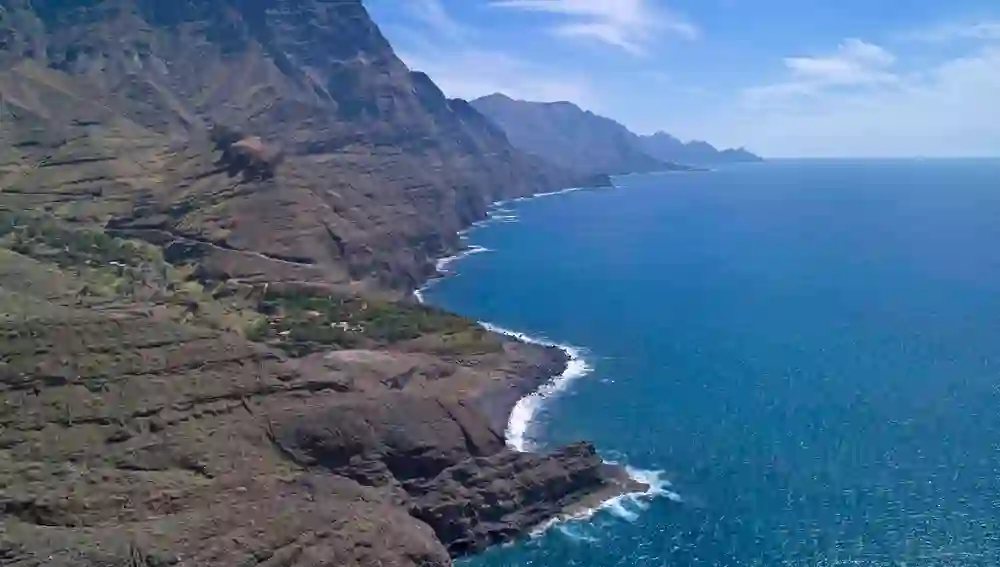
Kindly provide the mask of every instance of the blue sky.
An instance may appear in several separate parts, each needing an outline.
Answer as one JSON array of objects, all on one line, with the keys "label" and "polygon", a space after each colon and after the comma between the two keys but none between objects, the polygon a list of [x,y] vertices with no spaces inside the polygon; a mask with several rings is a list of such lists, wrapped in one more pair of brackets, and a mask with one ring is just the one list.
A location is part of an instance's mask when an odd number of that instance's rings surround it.
[{"label": "blue sky", "polygon": [[367,0],[367,6],[404,61],[412,68],[426,71],[449,96],[471,98],[499,91],[524,100],[568,100],[618,120],[639,133],[665,130],[683,139],[704,139],[721,146],[745,146],[768,156],[919,156],[1000,155],[1000,0]]}]

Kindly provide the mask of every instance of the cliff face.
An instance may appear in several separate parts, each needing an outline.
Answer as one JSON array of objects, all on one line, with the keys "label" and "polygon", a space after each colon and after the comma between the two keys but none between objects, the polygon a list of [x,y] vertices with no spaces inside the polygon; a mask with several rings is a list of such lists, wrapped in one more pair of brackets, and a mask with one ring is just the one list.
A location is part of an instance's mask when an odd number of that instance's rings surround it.
[{"label": "cliff face", "polygon": [[717,164],[749,162],[760,162],[762,158],[742,148],[719,150],[707,142],[697,141],[683,142],[673,136],[664,132],[658,132],[651,135],[640,137],[641,146],[647,153],[660,159],[673,160],[684,163],[708,165]]},{"label": "cliff face", "polygon": [[570,504],[616,485],[590,446],[576,445],[542,457],[507,450],[496,419],[512,396],[562,367],[563,353],[490,335],[471,321],[398,299],[432,272],[431,257],[457,246],[456,230],[482,217],[490,200],[581,183],[581,179],[511,148],[504,134],[463,101],[447,100],[428,77],[405,69],[357,0],[0,0],[0,564],[14,567],[306,566],[445,566],[453,556],[515,537]]},{"label": "cliff face", "polygon": [[[429,274],[429,257],[455,246],[455,231],[481,216],[490,200],[571,185],[582,180],[512,149],[503,134],[484,121],[462,101],[448,101],[426,75],[410,72],[397,58],[359,0],[85,0],[4,0],[0,37],[0,92],[6,108],[0,132],[6,144],[0,156],[7,205],[50,205],[58,215],[79,220],[114,223],[117,229],[156,230],[160,236],[202,243],[198,252],[229,277],[257,278],[268,272],[288,272],[292,279],[410,288]],[[205,133],[210,122],[225,123],[286,151],[280,182],[236,183],[218,170]]]},{"label": "cliff face", "polygon": [[569,102],[544,103],[514,100],[502,94],[495,94],[471,101],[473,106],[501,126],[516,147],[568,168],[583,172],[600,172],[610,174],[639,173],[693,168],[685,166],[756,161],[761,159],[743,149],[720,151],[703,141],[683,142],[663,132],[648,136],[639,136],[618,122],[582,109]]},{"label": "cliff face", "polygon": [[499,125],[518,148],[573,170],[589,173],[622,174],[684,169],[674,163],[653,157],[640,148],[637,136],[619,123],[580,108],[569,102],[542,103],[514,100],[502,94],[496,94],[471,101],[474,107]]}]

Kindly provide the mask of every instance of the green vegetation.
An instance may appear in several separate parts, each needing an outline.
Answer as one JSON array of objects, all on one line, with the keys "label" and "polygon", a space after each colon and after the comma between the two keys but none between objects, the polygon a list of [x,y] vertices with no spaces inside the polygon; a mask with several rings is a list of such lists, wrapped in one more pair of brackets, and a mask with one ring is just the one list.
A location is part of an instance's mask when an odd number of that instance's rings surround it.
[{"label": "green vegetation", "polygon": [[[24,270],[36,265],[32,288],[46,297],[62,297],[61,303],[92,307],[109,306],[155,305],[171,312],[176,320],[241,332],[249,339],[279,347],[294,357],[327,350],[390,347],[435,353],[444,356],[466,356],[494,352],[502,348],[500,341],[471,320],[425,305],[342,294],[322,293],[302,287],[273,288],[259,295],[260,289],[221,282],[202,284],[192,278],[194,267],[173,266],[165,261],[159,248],[148,243],[116,237],[99,228],[71,225],[44,214],[0,210],[0,258],[7,253]],[[7,276],[19,279],[13,262],[8,262]],[[55,273],[71,277],[55,280]]]},{"label": "green vegetation", "polygon": [[[15,254],[38,262],[38,266],[49,266],[53,275],[41,279],[47,289],[37,289],[48,297],[61,296],[64,303],[92,306],[101,305],[125,306],[138,303],[162,306],[174,312],[179,319],[199,323],[213,328],[239,330],[261,319],[260,315],[235,301],[225,303],[216,299],[212,292],[190,278],[190,270],[174,266],[164,261],[161,249],[145,242],[116,237],[95,226],[78,226],[65,223],[50,215],[33,212],[0,210],[0,254]],[[5,277],[19,278],[12,264],[4,271]],[[54,275],[58,272],[72,277],[59,279]]]},{"label": "green vegetation", "polygon": [[285,290],[277,292],[268,292],[259,308],[269,319],[247,329],[246,335],[254,340],[265,341],[279,346],[295,357],[322,350],[360,348],[396,345],[412,341],[433,342],[433,350],[439,350],[443,354],[464,354],[495,351],[498,346],[489,334],[471,320],[437,309],[421,305],[344,295],[317,294],[301,290]]},{"label": "green vegetation", "polygon": [[132,265],[137,265],[144,262],[162,264],[162,260],[155,249],[130,241],[115,238],[100,230],[76,229],[60,223],[51,217],[20,212],[0,211],[0,239],[9,238],[11,243],[10,247],[17,252],[29,255],[43,255],[63,268],[88,263],[97,262],[110,263],[115,262]]}]

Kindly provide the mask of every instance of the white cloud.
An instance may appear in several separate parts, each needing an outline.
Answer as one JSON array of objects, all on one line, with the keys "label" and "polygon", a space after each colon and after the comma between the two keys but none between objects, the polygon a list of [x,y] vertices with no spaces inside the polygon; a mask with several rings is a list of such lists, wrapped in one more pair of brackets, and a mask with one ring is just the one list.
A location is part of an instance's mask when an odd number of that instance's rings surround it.
[{"label": "white cloud", "polygon": [[905,40],[919,41],[933,43],[944,43],[965,40],[1000,40],[1000,21],[980,21],[968,23],[951,23],[934,26],[930,28],[909,32],[900,37]]},{"label": "white cloud", "polygon": [[[897,155],[1000,155],[1000,91],[1000,35],[996,41],[977,35],[978,41],[958,55],[927,64],[922,56],[900,52],[895,55],[878,46],[858,40],[845,40],[833,54],[821,57],[793,57],[785,59],[786,77],[775,83],[744,90],[736,103],[709,127],[720,139],[741,141],[766,154],[825,156],[847,155],[864,156]],[[965,32],[949,32],[953,40],[973,38],[968,27]]]},{"label": "white cloud", "polygon": [[768,104],[792,97],[799,97],[814,94],[833,87],[854,87],[864,85],[888,84],[898,82],[899,76],[890,70],[896,60],[896,56],[880,46],[854,38],[843,40],[834,53],[822,56],[806,57],[799,56],[784,58],[784,65],[788,72],[788,77],[780,82],[746,89],[744,93],[743,102],[751,105]]},{"label": "white cloud", "polygon": [[[497,91],[528,100],[570,100],[610,116],[621,118],[639,130],[663,129],[686,138],[707,139],[720,146],[744,146],[767,156],[899,156],[1000,155],[1000,44],[1000,20],[947,23],[902,33],[890,31],[878,38],[849,38],[815,53],[793,53],[773,61],[778,70],[772,79],[733,90],[712,90],[694,95],[685,75],[669,68],[636,69],[629,77],[588,69],[585,61],[575,69],[551,62],[544,56],[515,55],[519,46],[495,48],[488,42],[497,39],[441,10],[442,0],[412,0],[432,9],[426,14],[409,13],[400,56],[412,67],[426,72],[450,95],[471,98]],[[584,37],[636,53],[654,49],[654,39],[664,34],[644,28],[651,0],[482,0],[503,9],[537,12],[563,36]],[[630,28],[648,31],[625,32]]]},{"label": "white cloud", "polygon": [[410,0],[403,5],[408,21],[406,28],[397,31],[403,47],[396,53],[410,68],[428,74],[447,96],[471,99],[498,92],[517,98],[542,101],[569,100],[596,105],[597,101],[588,79],[557,69],[553,69],[499,50],[483,48],[477,40],[477,30],[454,17],[440,0]]},{"label": "white cloud", "polygon": [[499,92],[517,99],[540,101],[557,101],[568,100],[593,107],[599,104],[590,83],[584,78],[559,74],[501,52],[466,48],[459,50],[426,51],[421,53],[400,52],[399,56],[410,68],[427,73],[448,96],[470,99]]},{"label": "white cloud", "polygon": [[790,57],[785,59],[785,65],[794,73],[807,79],[817,80],[825,83],[848,84],[867,82],[871,80],[873,75],[880,75],[880,70],[890,66],[895,62],[896,57],[881,47],[855,38],[844,40],[834,55],[822,57]]},{"label": "white cloud", "polygon": [[670,34],[677,37],[690,40],[699,37],[700,31],[695,25],[666,9],[654,7],[649,0],[493,0],[492,5],[496,7],[551,14],[563,16],[566,20],[551,27],[552,34],[563,37],[592,39],[619,48],[636,55],[644,54],[651,43],[664,34]]},{"label": "white cloud", "polygon": [[410,0],[402,4],[404,8],[411,17],[442,37],[452,40],[461,40],[469,35],[470,31],[462,24],[450,15],[440,0]]}]

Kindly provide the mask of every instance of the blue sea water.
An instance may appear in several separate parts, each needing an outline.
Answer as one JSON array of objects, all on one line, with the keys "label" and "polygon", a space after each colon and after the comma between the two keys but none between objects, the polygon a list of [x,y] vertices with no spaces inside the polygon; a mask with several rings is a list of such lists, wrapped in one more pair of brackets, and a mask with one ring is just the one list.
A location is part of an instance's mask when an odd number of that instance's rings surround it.
[{"label": "blue sea water", "polygon": [[559,524],[530,539],[462,562],[467,567],[536,566],[729,566],[994,567],[1000,565],[1000,161],[780,161],[695,173],[621,177],[613,189],[583,190],[498,206],[492,222],[467,234],[469,242],[488,250],[449,264],[451,274],[423,292],[427,301],[500,326],[580,348],[589,369],[535,406],[524,436],[542,448],[578,439],[592,439],[607,459],[662,474],[680,498],[624,499],[586,519]]}]

